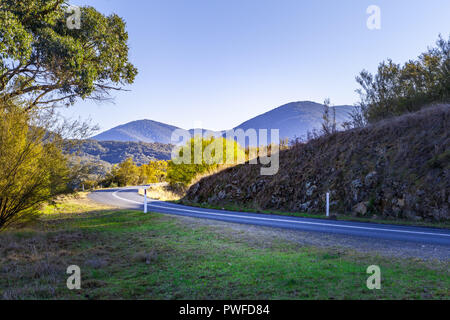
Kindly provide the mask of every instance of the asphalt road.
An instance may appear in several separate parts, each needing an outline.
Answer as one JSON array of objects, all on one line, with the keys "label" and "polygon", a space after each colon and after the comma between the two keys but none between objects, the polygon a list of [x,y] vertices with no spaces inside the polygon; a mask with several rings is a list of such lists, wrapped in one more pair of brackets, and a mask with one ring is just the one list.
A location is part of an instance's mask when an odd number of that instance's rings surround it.
[{"label": "asphalt road", "polygon": [[[367,237],[376,239],[410,241],[418,243],[444,245],[450,247],[450,230],[421,227],[415,227],[356,222],[340,221],[283,216],[265,214],[206,209],[186,206],[154,200],[148,200],[148,214],[155,212],[166,214],[186,216],[205,219],[209,219],[236,223],[256,225],[268,227],[281,228],[304,231],[328,233],[333,234],[342,234],[350,236]],[[138,194],[138,187],[131,187],[127,188],[93,191],[89,196],[92,200],[106,204],[123,208],[143,211],[144,204],[144,197]]]}]

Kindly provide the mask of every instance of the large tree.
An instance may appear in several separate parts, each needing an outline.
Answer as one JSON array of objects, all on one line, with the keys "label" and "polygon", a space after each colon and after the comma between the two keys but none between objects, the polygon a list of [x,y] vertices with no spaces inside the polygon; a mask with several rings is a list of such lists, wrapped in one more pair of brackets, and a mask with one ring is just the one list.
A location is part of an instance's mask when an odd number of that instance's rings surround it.
[{"label": "large tree", "polygon": [[364,69],[356,79],[360,86],[357,91],[360,95],[361,100],[358,106],[358,112],[353,114],[353,126],[361,126],[387,118],[418,110],[433,103],[450,103],[450,35],[447,40],[440,36],[435,47],[422,54],[415,60],[410,60],[403,65],[397,64],[390,60],[381,63],[374,75]]},{"label": "large tree", "polygon": [[26,108],[30,109],[56,103],[73,104],[77,98],[88,99],[107,99],[111,90],[121,90],[123,86],[133,82],[137,73],[136,69],[128,60],[128,35],[125,29],[125,22],[115,14],[105,16],[91,7],[80,7],[81,17],[79,28],[69,28],[67,21],[73,15],[64,0],[0,0],[0,98],[4,100],[19,99],[28,103]]},{"label": "large tree", "polygon": [[67,163],[67,158],[62,151],[63,137],[58,132],[62,132],[54,126],[54,117],[50,114],[37,114],[36,111],[23,112],[23,107],[16,104],[6,104],[0,101],[0,203],[0,231],[8,226],[17,222],[23,222],[38,215],[40,205],[57,195],[68,191],[67,184],[70,178],[69,169]]}]

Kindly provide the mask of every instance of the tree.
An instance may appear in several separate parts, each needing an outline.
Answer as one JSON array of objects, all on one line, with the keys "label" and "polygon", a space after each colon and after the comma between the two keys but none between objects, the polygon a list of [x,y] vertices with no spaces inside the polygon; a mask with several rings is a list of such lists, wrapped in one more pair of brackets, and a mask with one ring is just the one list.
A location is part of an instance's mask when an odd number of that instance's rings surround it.
[{"label": "tree", "polygon": [[167,174],[168,162],[163,160],[159,161],[152,161],[147,164],[143,165],[139,168],[139,184],[158,183],[165,181],[165,178]]},{"label": "tree", "polygon": [[[326,98],[324,102],[324,110],[322,118],[323,122],[322,123],[322,134],[327,135],[334,134],[337,130],[336,121],[336,117],[335,108],[331,108],[330,107],[331,103],[329,98]],[[332,114],[330,116],[330,109]]]},{"label": "tree", "polygon": [[450,36],[447,41],[440,36],[435,47],[420,55],[417,60],[410,60],[402,66],[395,63],[390,59],[381,63],[378,67],[377,73],[373,75],[364,69],[356,79],[361,88],[356,91],[360,96],[360,102],[356,112],[352,116],[352,126],[358,127],[387,118],[418,110],[433,103],[450,102]]},{"label": "tree", "polygon": [[118,186],[123,186],[134,185],[138,183],[139,177],[139,168],[135,164],[132,158],[129,158],[114,167],[112,171],[113,182],[117,183]]},{"label": "tree", "polygon": [[68,192],[67,186],[69,173],[67,158],[61,151],[63,141],[60,135],[48,131],[45,124],[51,120],[35,113],[25,112],[22,106],[0,103],[0,203],[0,230],[19,222],[24,222],[38,216],[39,208],[42,203],[51,199],[57,195]]},{"label": "tree", "polygon": [[104,16],[91,7],[81,7],[81,29],[69,29],[66,24],[68,16],[65,0],[0,0],[0,99],[7,100],[18,98],[28,102],[27,109],[56,103],[73,104],[77,98],[102,100],[107,98],[111,90],[121,90],[121,86],[133,83],[138,70],[128,61],[128,35],[125,29],[125,22],[115,14]]},{"label": "tree", "polygon": [[[175,186],[179,184],[185,187],[189,185],[194,179],[198,175],[211,171],[228,162],[227,160],[232,159],[234,165],[240,159],[245,160],[246,156],[245,151],[236,141],[223,138],[210,137],[210,138],[195,137],[189,140],[186,144],[179,149],[177,157],[168,162],[167,179],[170,185]],[[196,161],[197,156],[200,161]]]}]

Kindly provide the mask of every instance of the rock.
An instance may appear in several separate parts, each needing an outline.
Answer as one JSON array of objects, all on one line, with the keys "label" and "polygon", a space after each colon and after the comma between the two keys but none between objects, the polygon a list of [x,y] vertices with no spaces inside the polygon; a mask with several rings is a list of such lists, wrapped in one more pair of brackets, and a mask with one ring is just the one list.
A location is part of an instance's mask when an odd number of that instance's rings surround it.
[{"label": "rock", "polygon": [[216,195],[212,195],[214,196],[208,198],[208,203],[210,204],[215,203],[218,199]]},{"label": "rock", "polygon": [[310,207],[311,203],[311,201],[307,201],[307,202],[300,204],[299,208],[300,208],[301,211],[308,211]]},{"label": "rock", "polygon": [[227,194],[224,190],[222,190],[218,193],[218,197],[217,195],[218,199],[219,199],[221,200],[226,198]]},{"label": "rock", "polygon": [[357,202],[359,198],[360,200],[361,198],[360,194],[361,192],[360,190],[363,186],[363,184],[360,179],[356,179],[351,182],[351,189],[352,197],[353,201]]},{"label": "rock", "polygon": [[400,206],[398,207],[403,208],[405,205],[405,199],[398,199],[397,202],[397,206]]},{"label": "rock", "polygon": [[358,189],[362,187],[363,185],[360,179],[356,179],[352,181],[351,184],[353,189]]},{"label": "rock", "polygon": [[198,191],[200,187],[200,185],[201,184],[197,183],[193,185],[190,189],[191,194],[196,194]]},{"label": "rock", "polygon": [[376,183],[377,179],[377,173],[378,172],[374,171],[372,172],[371,172],[365,177],[364,182],[365,186],[367,187],[371,187]]},{"label": "rock", "polygon": [[306,195],[310,197],[311,196],[312,196],[314,192],[317,188],[315,185],[313,185],[309,187],[306,191]]},{"label": "rock", "polygon": [[353,212],[359,215],[365,215],[367,212],[367,205],[363,202],[361,202],[359,203],[353,207]]},{"label": "rock", "polygon": [[279,204],[280,200],[276,195],[272,195],[271,199],[271,203],[274,205]]}]

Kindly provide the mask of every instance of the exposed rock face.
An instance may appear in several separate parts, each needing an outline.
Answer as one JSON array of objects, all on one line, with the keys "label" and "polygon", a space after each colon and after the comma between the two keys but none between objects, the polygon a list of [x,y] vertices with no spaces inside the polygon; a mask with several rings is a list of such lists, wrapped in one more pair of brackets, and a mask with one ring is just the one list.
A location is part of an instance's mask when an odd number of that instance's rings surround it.
[{"label": "exposed rock face", "polygon": [[368,208],[367,210],[367,205],[363,202],[361,202],[359,203],[353,207],[353,211],[355,214],[363,216],[367,214]]},{"label": "exposed rock face", "polygon": [[280,172],[274,176],[260,176],[260,165],[245,164],[233,167],[203,179],[189,190],[186,199],[214,203],[231,203],[262,208],[298,212],[325,213],[325,192],[330,191],[332,204],[331,208],[332,212],[370,216],[400,218],[415,220],[434,220],[441,221],[450,219],[450,105],[444,105],[426,109],[414,114],[405,115],[364,128],[341,132],[328,137],[322,137],[305,144],[299,144],[280,153]]}]

